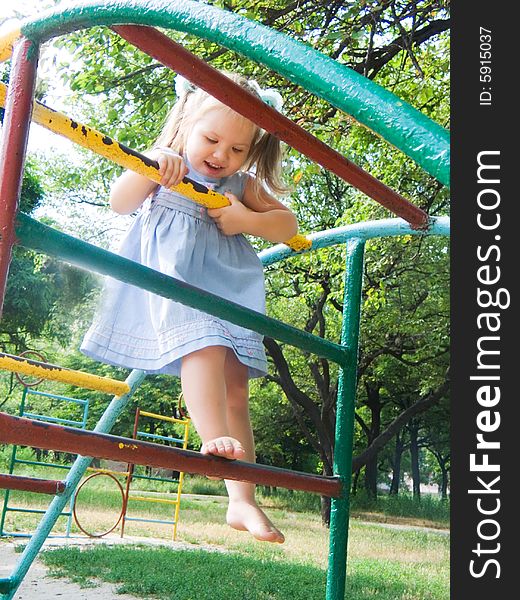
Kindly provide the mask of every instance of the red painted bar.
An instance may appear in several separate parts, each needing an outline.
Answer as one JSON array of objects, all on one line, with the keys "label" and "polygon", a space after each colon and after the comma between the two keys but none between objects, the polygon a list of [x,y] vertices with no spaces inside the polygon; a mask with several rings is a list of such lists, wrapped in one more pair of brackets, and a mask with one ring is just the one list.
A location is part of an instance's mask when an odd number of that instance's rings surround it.
[{"label": "red painted bar", "polygon": [[67,427],[0,413],[0,442],[60,451],[129,463],[144,465],[212,476],[225,479],[229,479],[310,492],[332,497],[339,497],[341,493],[341,482],[339,478],[315,475],[238,461],[232,461],[222,458],[182,449],[155,444],[148,442]]},{"label": "red painted bar", "polygon": [[0,151],[0,315],[1,317],[7,279],[12,252],[12,247],[15,242],[15,229],[14,224],[19,201],[28,135],[31,119],[35,83],[38,58],[38,47],[32,42],[23,38],[15,45],[11,66],[11,75],[9,89],[6,101],[2,141]]},{"label": "red painted bar", "polygon": [[215,69],[154,28],[135,25],[123,25],[111,27],[120,36],[162,63],[185,77],[193,83],[236,111],[343,179],[397,215],[409,222],[413,228],[422,229],[428,227],[428,215],[396,192],[303,129],[286,117],[231,81]]},{"label": "red painted bar", "polygon": [[66,486],[63,481],[51,480],[13,475],[0,474],[0,489],[5,489],[25,491],[39,493],[54,495],[64,493]]}]

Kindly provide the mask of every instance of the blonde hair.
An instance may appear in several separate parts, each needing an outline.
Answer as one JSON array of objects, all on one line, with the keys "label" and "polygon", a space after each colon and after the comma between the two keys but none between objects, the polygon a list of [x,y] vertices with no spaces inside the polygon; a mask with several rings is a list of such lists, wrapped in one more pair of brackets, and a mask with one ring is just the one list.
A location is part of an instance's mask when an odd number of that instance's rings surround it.
[{"label": "blonde hair", "polygon": [[[233,112],[231,109],[200,88],[193,87],[182,93],[168,115],[162,131],[155,144],[156,147],[168,147],[182,155],[185,149],[187,137],[195,121],[203,114],[216,106],[223,107]],[[252,183],[258,191],[263,185],[276,194],[286,194],[288,189],[283,182],[281,172],[281,165],[283,154],[281,143],[278,138],[256,126],[256,130],[246,159],[242,167],[243,172],[255,167],[255,176]],[[224,72],[230,79],[244,89],[260,99],[258,92],[248,81],[245,77]]]}]

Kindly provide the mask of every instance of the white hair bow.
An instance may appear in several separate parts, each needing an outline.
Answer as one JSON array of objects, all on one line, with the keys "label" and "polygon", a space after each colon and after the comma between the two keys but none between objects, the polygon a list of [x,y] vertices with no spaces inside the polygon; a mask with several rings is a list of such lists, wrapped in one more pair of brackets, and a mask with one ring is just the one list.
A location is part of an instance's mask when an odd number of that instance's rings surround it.
[{"label": "white hair bow", "polygon": [[283,105],[283,99],[281,95],[274,89],[262,89],[256,80],[248,80],[250,85],[258,94],[264,103],[278,111],[281,112]]},{"label": "white hair bow", "polygon": [[175,92],[177,97],[179,98],[187,94],[196,90],[196,86],[190,82],[190,81],[178,73],[175,78]]}]

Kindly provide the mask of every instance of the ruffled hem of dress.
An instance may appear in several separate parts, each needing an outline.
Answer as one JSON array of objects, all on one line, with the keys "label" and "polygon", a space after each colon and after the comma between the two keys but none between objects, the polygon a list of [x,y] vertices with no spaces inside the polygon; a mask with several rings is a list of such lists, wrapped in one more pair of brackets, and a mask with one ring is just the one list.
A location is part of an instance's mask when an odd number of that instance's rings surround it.
[{"label": "ruffled hem of dress", "polygon": [[[249,379],[267,375],[267,362],[261,339],[244,338],[235,336],[217,322],[211,321],[212,327],[205,321],[203,325],[199,322],[185,324],[185,333],[191,334],[188,338],[179,333],[179,327],[175,328],[176,333],[166,332],[162,335],[160,347],[154,340],[146,340],[149,344],[143,344],[144,340],[140,338],[134,338],[125,333],[118,333],[99,324],[92,326],[84,339],[80,349],[82,353],[96,360],[125,368],[140,369],[149,373],[162,373],[180,376],[181,357],[208,346],[225,346],[233,350],[238,360],[248,367]],[[175,337],[176,344],[172,347],[171,342]],[[138,344],[131,344],[133,339]]]}]

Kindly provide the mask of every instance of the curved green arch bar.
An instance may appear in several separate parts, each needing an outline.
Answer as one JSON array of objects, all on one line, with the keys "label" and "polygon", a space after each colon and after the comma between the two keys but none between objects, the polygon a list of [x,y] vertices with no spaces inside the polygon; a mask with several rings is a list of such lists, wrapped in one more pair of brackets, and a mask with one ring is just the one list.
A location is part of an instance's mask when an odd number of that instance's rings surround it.
[{"label": "curved green arch bar", "polygon": [[139,24],[178,30],[199,36],[231,49],[272,69],[331,103],[379,135],[406,154],[444,185],[449,186],[450,152],[448,131],[387,90],[345,66],[308,46],[272,29],[227,11],[192,0],[94,0],[52,9],[35,18],[22,23],[21,31],[24,36],[40,42],[68,32],[97,25]]}]

